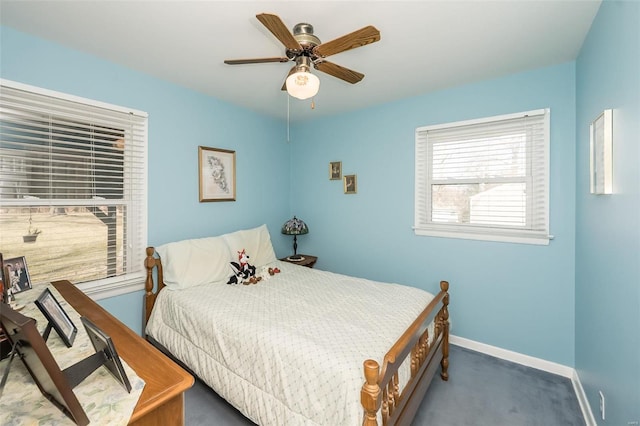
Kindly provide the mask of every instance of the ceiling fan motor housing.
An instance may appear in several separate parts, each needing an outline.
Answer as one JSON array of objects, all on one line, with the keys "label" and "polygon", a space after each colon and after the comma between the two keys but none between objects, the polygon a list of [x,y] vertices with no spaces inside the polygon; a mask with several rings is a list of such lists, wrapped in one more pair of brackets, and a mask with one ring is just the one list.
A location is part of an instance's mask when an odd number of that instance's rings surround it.
[{"label": "ceiling fan motor housing", "polygon": [[293,31],[293,36],[303,48],[303,52],[298,52],[294,50],[287,50],[287,57],[292,58],[301,55],[312,57],[313,56],[312,49],[322,43],[319,38],[313,34],[313,25],[306,23],[299,23],[294,26]]}]

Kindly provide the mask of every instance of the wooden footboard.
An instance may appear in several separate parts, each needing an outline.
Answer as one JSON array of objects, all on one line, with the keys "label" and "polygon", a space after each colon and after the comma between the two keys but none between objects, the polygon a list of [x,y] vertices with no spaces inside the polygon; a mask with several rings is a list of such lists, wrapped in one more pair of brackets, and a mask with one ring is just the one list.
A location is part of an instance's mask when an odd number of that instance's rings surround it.
[{"label": "wooden footboard", "polygon": [[[414,416],[439,365],[441,366],[441,378],[448,381],[449,327],[449,315],[448,311],[449,297],[448,291],[449,283],[441,280],[440,286],[441,290],[437,295],[387,353],[384,358],[382,368],[373,360],[365,360],[364,365],[365,382],[361,392],[361,402],[364,409],[363,426],[378,426],[378,412],[381,410],[382,426],[401,425],[409,425]],[[401,390],[399,387],[399,369],[405,360],[411,363],[411,377]],[[434,335],[431,340],[428,334],[428,325],[435,320]]]},{"label": "wooden footboard", "polygon": [[[387,353],[384,357],[382,367],[374,360],[364,360],[365,381],[361,391],[361,401],[364,411],[363,426],[377,426],[379,411],[383,426],[406,425],[410,424],[438,368],[441,367],[441,379],[448,380],[449,329],[448,294],[449,282],[440,281],[440,291]],[[155,256],[155,248],[147,247],[146,252],[145,266],[147,270],[144,301],[145,327],[150,316],[158,293],[165,287],[161,260]],[[400,390],[399,375],[399,368],[405,361],[410,363],[411,374],[407,383]],[[433,336],[429,336],[429,325],[434,321]]]}]

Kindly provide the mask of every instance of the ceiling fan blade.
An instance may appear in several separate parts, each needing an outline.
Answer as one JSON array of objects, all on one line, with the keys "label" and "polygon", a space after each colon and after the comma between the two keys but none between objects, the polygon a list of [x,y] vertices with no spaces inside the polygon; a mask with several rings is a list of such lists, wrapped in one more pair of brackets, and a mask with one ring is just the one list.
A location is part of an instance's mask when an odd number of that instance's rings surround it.
[{"label": "ceiling fan blade", "polygon": [[326,61],[322,61],[315,64],[315,68],[323,72],[343,80],[352,84],[354,84],[360,81],[364,78],[364,74],[355,71],[341,66],[331,62]]},{"label": "ceiling fan blade", "polygon": [[302,47],[292,34],[277,15],[263,13],[256,15],[256,17],[287,49],[302,51]]},{"label": "ceiling fan blade", "polygon": [[288,62],[290,58],[282,57],[273,57],[271,58],[265,58],[243,59],[225,60],[224,63],[231,65],[245,64],[264,63],[279,62],[281,63]]},{"label": "ceiling fan blade", "polygon": [[286,83],[286,78],[287,78],[296,71],[297,65],[292,67],[285,78],[285,80],[283,84],[281,89],[282,91],[286,91],[287,90]]},{"label": "ceiling fan blade", "polygon": [[339,53],[348,50],[364,46],[376,42],[380,40],[380,33],[374,26],[367,26],[348,34],[325,43],[323,43],[313,48],[313,53],[321,57],[325,57]]}]

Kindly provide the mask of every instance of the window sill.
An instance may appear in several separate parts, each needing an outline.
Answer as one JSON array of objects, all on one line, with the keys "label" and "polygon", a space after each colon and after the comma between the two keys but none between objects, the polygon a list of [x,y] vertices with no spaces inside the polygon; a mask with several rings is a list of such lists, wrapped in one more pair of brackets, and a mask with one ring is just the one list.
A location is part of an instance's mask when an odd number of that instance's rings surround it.
[{"label": "window sill", "polygon": [[115,278],[101,280],[82,283],[75,285],[88,296],[95,300],[99,300],[117,296],[137,291],[144,290],[144,283],[145,279],[143,275],[138,276],[134,276],[127,279]]},{"label": "window sill", "polygon": [[508,234],[506,233],[502,235],[484,233],[470,232],[459,230],[454,231],[450,230],[443,230],[419,228],[414,228],[415,234],[419,236],[425,236],[474,240],[498,242],[537,245],[549,245],[550,240],[553,239],[553,235],[531,235],[529,236]]}]

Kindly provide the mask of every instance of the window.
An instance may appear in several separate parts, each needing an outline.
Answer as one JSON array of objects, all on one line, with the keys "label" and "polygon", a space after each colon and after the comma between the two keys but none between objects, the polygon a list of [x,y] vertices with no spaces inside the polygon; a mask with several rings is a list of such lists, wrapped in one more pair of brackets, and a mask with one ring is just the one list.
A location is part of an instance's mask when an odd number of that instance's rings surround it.
[{"label": "window", "polygon": [[111,296],[143,288],[144,276],[144,249],[146,245],[146,214],[147,114],[115,106],[37,88],[1,79],[0,104],[0,235],[0,250],[6,259],[25,255],[31,279],[34,283],[68,279],[88,294],[98,298]]},{"label": "window", "polygon": [[548,244],[549,238],[548,213],[549,109],[539,110],[475,120],[416,128],[415,153],[415,233],[420,235],[541,244]]}]

